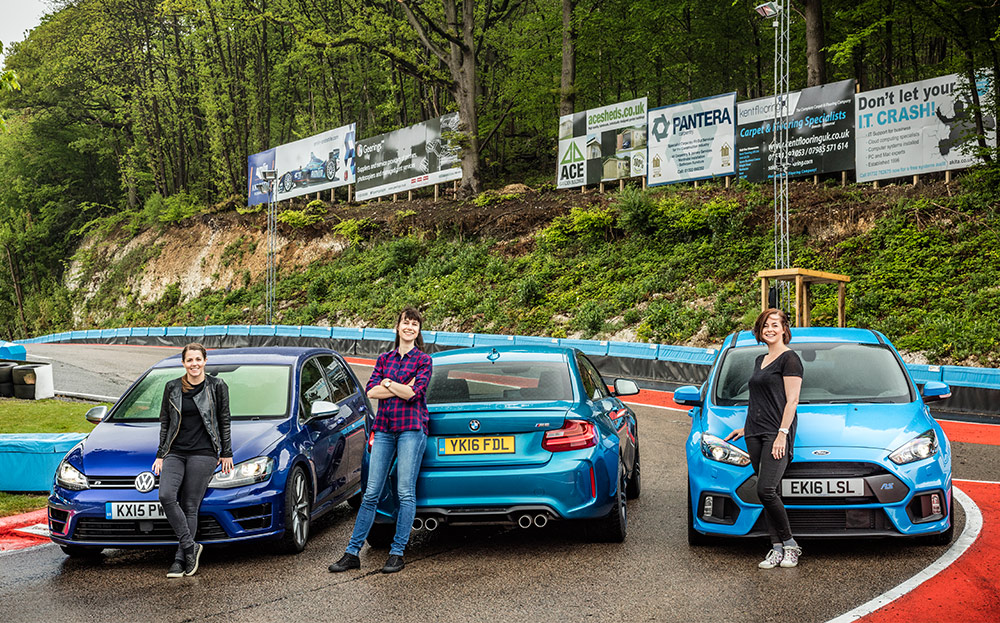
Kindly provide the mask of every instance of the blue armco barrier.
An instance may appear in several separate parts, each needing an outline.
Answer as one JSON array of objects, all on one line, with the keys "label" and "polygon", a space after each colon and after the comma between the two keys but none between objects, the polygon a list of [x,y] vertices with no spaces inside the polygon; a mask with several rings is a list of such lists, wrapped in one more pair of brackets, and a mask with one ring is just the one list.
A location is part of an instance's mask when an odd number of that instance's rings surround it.
[{"label": "blue armco barrier", "polygon": [[170,326],[172,327],[166,327],[165,337],[187,337],[187,327],[182,327]]},{"label": "blue armco barrier", "polygon": [[482,346],[510,346],[514,345],[514,341],[513,336],[508,336],[492,334],[474,334],[473,339],[473,346],[477,347]]},{"label": "blue armco barrier", "polygon": [[223,336],[227,335],[227,326],[223,325],[213,325],[204,327],[204,336]]},{"label": "blue armco barrier", "polygon": [[565,347],[576,348],[588,355],[601,356],[607,356],[610,345],[608,341],[585,340],[578,339],[563,338],[559,340],[559,344]]},{"label": "blue armco barrier", "polygon": [[941,366],[934,365],[912,364],[906,364],[907,369],[914,382],[921,385],[931,381],[942,381],[942,371]]},{"label": "blue armco barrier", "polygon": [[474,344],[474,334],[470,333],[462,333],[438,331],[435,337],[437,345],[461,347],[472,347]]},{"label": "blue armco barrier", "polygon": [[102,330],[98,329],[91,330],[86,330],[86,339],[101,339],[102,335]]},{"label": "blue armco barrier", "polygon": [[664,361],[670,361],[706,365],[711,365],[714,361],[717,355],[717,351],[711,349],[666,345],[659,345],[658,347],[656,359]]},{"label": "blue armco barrier", "polygon": [[131,336],[131,328],[120,328],[115,330],[114,337],[126,337],[126,338]]},{"label": "blue armco barrier", "polygon": [[[352,340],[350,339],[358,340],[363,339],[364,329],[360,328],[334,327],[331,330],[331,337],[334,339],[345,339]],[[425,342],[426,340],[426,334],[425,336]]]},{"label": "blue armco barrier", "polygon": [[185,337],[194,338],[200,338],[205,336],[205,327],[201,326],[202,327],[187,327],[185,333]]},{"label": "blue armco barrier", "polygon": [[373,328],[365,328],[363,331],[363,335],[362,339],[367,340],[390,342],[395,342],[395,332],[393,329]]},{"label": "blue armco barrier", "polygon": [[522,336],[518,335],[514,337],[514,344],[517,346],[559,346],[559,340],[556,338],[552,338],[536,336]]},{"label": "blue armco barrier", "polygon": [[117,329],[101,329],[101,338],[103,339],[116,337]]},{"label": "blue armco barrier", "polygon": [[305,326],[301,326],[301,337],[320,338],[328,339],[332,337],[332,327]]},{"label": "blue armco barrier", "polygon": [[942,380],[950,385],[994,389],[1000,389],[1000,370],[991,368],[974,368],[954,366],[941,366],[942,372]]},{"label": "blue armco barrier", "polygon": [[231,336],[250,336],[250,326],[246,325],[226,325],[226,335]]},{"label": "blue armco barrier", "polygon": [[275,329],[275,335],[283,337],[299,337],[301,334],[301,326],[277,325]]},{"label": "blue armco barrier", "polygon": [[252,325],[249,329],[249,336],[274,336],[276,333],[276,329],[275,325]]},{"label": "blue armco barrier", "polygon": [[86,339],[87,335],[87,331],[81,330],[71,331],[71,339],[77,340],[78,339]]},{"label": "blue armco barrier", "polygon": [[609,350],[608,355],[614,357],[628,357],[640,359],[657,359],[658,345],[654,344],[640,343],[618,342],[609,342]]}]

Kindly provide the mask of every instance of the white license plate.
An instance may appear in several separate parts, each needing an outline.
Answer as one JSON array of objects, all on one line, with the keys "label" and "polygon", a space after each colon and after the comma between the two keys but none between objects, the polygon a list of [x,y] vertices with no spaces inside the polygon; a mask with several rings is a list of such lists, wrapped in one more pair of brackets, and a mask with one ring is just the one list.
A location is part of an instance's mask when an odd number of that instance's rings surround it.
[{"label": "white license plate", "polygon": [[860,478],[846,478],[842,479],[782,479],[782,497],[859,497],[864,496],[864,480]]},{"label": "white license plate", "polygon": [[161,519],[166,517],[163,511],[162,505],[158,502],[106,502],[106,519],[113,520],[138,520]]}]

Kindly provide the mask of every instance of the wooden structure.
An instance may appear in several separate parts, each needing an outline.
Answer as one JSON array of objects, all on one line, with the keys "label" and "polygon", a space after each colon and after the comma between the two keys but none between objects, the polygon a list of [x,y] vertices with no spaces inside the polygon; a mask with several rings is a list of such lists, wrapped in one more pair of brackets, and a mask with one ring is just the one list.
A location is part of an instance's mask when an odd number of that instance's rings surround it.
[{"label": "wooden structure", "polygon": [[761,270],[757,276],[761,281],[761,310],[763,311],[769,307],[769,292],[771,281],[777,282],[786,281],[795,282],[795,317],[793,321],[795,327],[810,327],[810,319],[809,285],[813,283],[834,283],[838,285],[838,327],[846,327],[845,301],[846,285],[850,280],[849,276],[798,268]]}]

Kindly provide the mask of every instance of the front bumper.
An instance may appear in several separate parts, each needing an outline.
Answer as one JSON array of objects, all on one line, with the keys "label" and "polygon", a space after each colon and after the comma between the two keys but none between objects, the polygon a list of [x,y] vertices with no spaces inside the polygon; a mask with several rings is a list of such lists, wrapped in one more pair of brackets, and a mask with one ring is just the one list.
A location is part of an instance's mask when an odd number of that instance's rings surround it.
[{"label": "front bumper", "polygon": [[[945,461],[941,454],[900,467],[888,460],[884,450],[861,448],[830,448],[822,460],[809,460],[810,467],[824,463],[871,465],[873,475],[865,477],[867,495],[863,498],[783,499],[793,534],[797,537],[833,538],[840,537],[912,537],[939,534],[949,528],[951,503],[951,474],[943,468]],[[707,535],[735,537],[764,536],[768,534],[762,507],[756,497],[755,475],[750,467],[737,467],[709,460],[701,454],[700,445],[688,443],[688,469],[694,530]],[[940,513],[924,519],[914,514],[923,496],[938,492],[945,503]],[[796,459],[805,456],[811,449],[796,447]],[[816,470],[815,477],[823,477],[822,470]],[[706,505],[706,497],[713,497],[711,504]]]}]

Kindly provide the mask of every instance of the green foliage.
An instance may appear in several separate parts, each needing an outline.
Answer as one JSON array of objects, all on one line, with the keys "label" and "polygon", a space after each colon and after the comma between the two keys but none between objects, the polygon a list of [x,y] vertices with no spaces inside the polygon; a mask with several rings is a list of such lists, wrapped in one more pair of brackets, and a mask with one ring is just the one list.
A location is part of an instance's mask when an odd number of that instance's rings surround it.
[{"label": "green foliage", "polygon": [[245,255],[252,255],[256,250],[258,244],[256,240],[252,240],[246,236],[240,236],[224,248],[220,258],[220,262],[223,267],[228,267],[233,264],[237,264],[241,262]]},{"label": "green foliage", "polygon": [[277,215],[277,220],[298,229],[314,225],[323,221],[327,212],[326,204],[321,201],[315,200],[308,204],[304,210],[286,209]]},{"label": "green foliage", "polygon": [[513,194],[502,194],[491,190],[487,190],[473,198],[473,204],[476,206],[481,208],[517,199],[519,195]]},{"label": "green foliage", "polygon": [[338,234],[344,237],[353,245],[357,245],[361,243],[375,231],[376,227],[375,223],[370,219],[364,218],[362,219],[346,219],[333,226],[333,231]]}]

